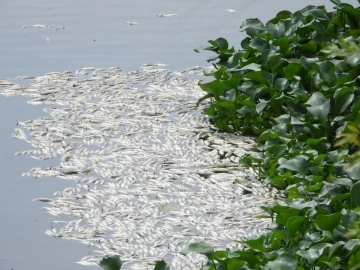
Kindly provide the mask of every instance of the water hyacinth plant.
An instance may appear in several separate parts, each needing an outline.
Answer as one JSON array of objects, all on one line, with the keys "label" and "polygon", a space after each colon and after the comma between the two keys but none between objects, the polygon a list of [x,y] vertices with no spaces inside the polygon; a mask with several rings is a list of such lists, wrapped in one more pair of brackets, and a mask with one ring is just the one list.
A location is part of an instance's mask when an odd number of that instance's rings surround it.
[{"label": "water hyacinth plant", "polygon": [[208,41],[210,45],[201,47],[195,51],[212,51],[216,55],[208,60],[216,69],[204,75],[214,77],[212,82],[198,84],[206,93],[197,103],[210,99],[209,105],[204,112],[219,130],[258,136],[256,151],[243,157],[239,164],[255,168],[263,181],[285,191],[287,199],[275,205],[262,208],[273,222],[268,232],[255,239],[241,240],[241,249],[234,251],[227,250],[215,251],[204,243],[195,247],[189,246],[187,251],[197,252],[208,257],[207,269],[357,269],[360,261],[360,241],[358,232],[360,197],[359,129],[360,119],[360,55],[359,51],[360,21],[360,8],[336,0],[332,0],[335,9],[327,11],[324,6],[309,6],[296,12],[282,11],[264,25],[259,19],[247,19],[240,29],[248,34],[241,42],[241,49],[237,50],[223,38]]}]

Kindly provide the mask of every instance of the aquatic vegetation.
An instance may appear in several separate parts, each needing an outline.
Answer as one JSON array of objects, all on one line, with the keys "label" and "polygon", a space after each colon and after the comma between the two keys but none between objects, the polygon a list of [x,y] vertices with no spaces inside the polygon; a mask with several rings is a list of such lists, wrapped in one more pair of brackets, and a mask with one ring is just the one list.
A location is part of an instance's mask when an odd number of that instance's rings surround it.
[{"label": "aquatic vegetation", "polygon": [[111,256],[109,257],[105,257],[101,260],[99,265],[105,270],[120,270],[122,264],[121,260],[119,256]]},{"label": "aquatic vegetation", "polygon": [[223,37],[209,41],[210,45],[199,48],[197,52],[206,50],[217,53],[207,61],[212,62],[216,71],[204,72],[205,76],[211,76],[215,80],[198,84],[206,93],[197,103],[210,99],[211,103],[203,112],[210,117],[218,129],[233,133],[237,131],[257,136],[256,150],[240,159],[241,166],[254,168],[263,181],[285,191],[287,199],[274,205],[263,207],[272,223],[267,232],[257,238],[241,240],[239,250],[210,250],[211,246],[203,244],[202,249],[192,250],[206,256],[208,260],[206,269],[357,269],[360,254],[358,234],[348,233],[359,221],[360,167],[358,156],[359,151],[360,95],[360,61],[359,46],[360,8],[334,0],[334,11],[327,11],[324,6],[309,6],[296,12],[282,11],[264,25],[259,19],[248,19],[240,28],[249,35],[241,43],[242,50],[234,50]]}]

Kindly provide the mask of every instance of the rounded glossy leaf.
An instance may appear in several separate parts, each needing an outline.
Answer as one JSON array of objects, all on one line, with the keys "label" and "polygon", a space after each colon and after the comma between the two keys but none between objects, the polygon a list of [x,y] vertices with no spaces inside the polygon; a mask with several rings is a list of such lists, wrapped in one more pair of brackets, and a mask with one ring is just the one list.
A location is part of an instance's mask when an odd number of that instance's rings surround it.
[{"label": "rounded glossy leaf", "polygon": [[321,77],[325,82],[330,83],[334,80],[336,71],[336,68],[334,64],[330,61],[324,61],[319,64],[319,73]]},{"label": "rounded glossy leaf", "polygon": [[291,18],[292,14],[293,13],[287,10],[283,10],[279,12],[278,12],[275,18],[278,20],[289,18]]},{"label": "rounded glossy leaf", "polygon": [[266,107],[268,102],[266,101],[262,101],[257,104],[256,105],[256,111],[257,113],[261,113]]},{"label": "rounded glossy leaf", "polygon": [[170,270],[170,266],[163,260],[159,261],[157,261],[155,265],[154,270]]},{"label": "rounded glossy leaf", "polygon": [[346,249],[350,251],[351,251],[355,248],[353,247],[360,246],[360,239],[351,239],[344,245],[344,249]]},{"label": "rounded glossy leaf", "polygon": [[311,249],[304,251],[300,250],[296,252],[296,254],[303,258],[307,260],[311,263],[315,261],[319,256],[320,255],[318,250],[312,249]]},{"label": "rounded glossy leaf", "polygon": [[354,24],[354,27],[358,27],[360,19],[360,10],[347,3],[341,3],[336,7],[346,13],[346,14],[352,19],[348,21],[353,24]]},{"label": "rounded glossy leaf", "polygon": [[268,43],[265,39],[257,37],[252,40],[252,42],[248,45],[252,48],[257,50],[262,53],[264,50],[269,48],[269,44]]},{"label": "rounded glossy leaf", "polygon": [[360,182],[356,182],[358,183],[355,183],[351,189],[350,193],[351,197],[351,199],[353,206],[360,206]]},{"label": "rounded glossy leaf", "polygon": [[282,67],[285,65],[286,65],[287,61],[286,59],[282,58],[279,56],[272,56],[268,62],[268,65],[272,72],[275,73]]},{"label": "rounded glossy leaf", "polygon": [[311,66],[315,63],[319,61],[319,59],[317,58],[307,58],[303,56],[300,58],[300,62],[303,68],[306,68],[304,69],[309,70],[313,68]]},{"label": "rounded glossy leaf", "polygon": [[199,242],[197,243],[190,243],[182,252],[181,250],[181,254],[185,255],[191,252],[193,252],[201,254],[208,256],[212,253],[214,253],[214,248],[210,245],[203,242]]},{"label": "rounded glossy leaf", "polygon": [[267,251],[266,244],[265,246],[266,237],[267,236],[263,235],[262,236],[258,238],[245,241],[244,241],[248,246],[256,251],[265,252]]},{"label": "rounded glossy leaf", "polygon": [[286,28],[285,24],[283,20],[281,20],[276,24],[268,23],[266,24],[266,28],[269,33],[274,39],[278,39],[284,37],[285,35]]},{"label": "rounded glossy leaf", "polygon": [[282,91],[286,90],[288,88],[289,84],[289,83],[288,79],[284,78],[277,78],[275,81],[275,87]]},{"label": "rounded glossy leaf", "polygon": [[247,29],[248,28],[253,28],[257,30],[262,30],[260,31],[266,30],[266,29],[262,22],[258,19],[247,19],[240,28],[240,31],[243,31]]},{"label": "rounded glossy leaf", "polygon": [[319,20],[329,20],[329,19],[326,13],[326,10],[322,9],[318,9],[314,8],[316,9],[311,9],[303,13],[304,16],[311,16]]},{"label": "rounded glossy leaf", "polygon": [[355,95],[352,93],[347,93],[335,101],[335,110],[337,114],[340,114],[344,112],[352,102],[354,99]]},{"label": "rounded glossy leaf", "polygon": [[337,242],[333,245],[330,247],[329,252],[329,257],[332,257],[336,252],[339,248],[340,247],[344,245],[346,243],[342,241],[339,241]]},{"label": "rounded glossy leaf", "polygon": [[289,169],[287,170],[298,172],[304,175],[306,174],[308,167],[308,163],[305,158],[300,157],[296,157],[296,158],[288,160],[279,166],[279,169]]},{"label": "rounded glossy leaf", "polygon": [[317,52],[318,51],[318,47],[316,41],[312,40],[308,42],[308,43],[297,46],[297,48],[301,51],[305,53],[313,54]]},{"label": "rounded glossy leaf", "polygon": [[291,79],[295,76],[299,75],[301,72],[303,68],[301,64],[299,63],[290,63],[284,68],[284,72],[289,79]]},{"label": "rounded glossy leaf", "polygon": [[269,87],[273,86],[274,74],[263,71],[253,71],[255,72],[250,72],[244,75],[243,77],[244,79],[248,79],[259,83],[264,84]]},{"label": "rounded glossy leaf", "polygon": [[307,107],[308,112],[311,117],[315,120],[318,120],[322,122],[326,121],[330,110],[330,100],[327,100],[321,92],[315,92],[305,104],[310,105],[310,107]]},{"label": "rounded glossy leaf", "polygon": [[286,225],[289,218],[293,217],[298,215],[299,211],[298,209],[290,208],[286,210],[279,213],[276,217],[276,223],[284,225]]},{"label": "rounded glossy leaf", "polygon": [[251,63],[251,64],[244,66],[239,70],[247,70],[260,71],[261,69],[261,65],[255,63]]},{"label": "rounded glossy leaf", "polygon": [[247,50],[251,41],[251,38],[249,37],[244,38],[241,42],[241,47],[246,50]]},{"label": "rounded glossy leaf", "polygon": [[240,268],[244,265],[244,261],[236,258],[232,258],[232,260],[231,258],[227,264],[227,269],[230,270],[238,270]]},{"label": "rounded glossy leaf", "polygon": [[228,41],[226,39],[222,38],[219,38],[215,40],[209,40],[208,42],[212,45],[219,48],[221,50],[229,49],[228,48]]},{"label": "rounded glossy leaf", "polygon": [[100,262],[100,266],[105,270],[118,270],[121,268],[122,264],[121,260],[119,256],[112,256],[108,257],[104,257]]},{"label": "rounded glossy leaf", "polygon": [[224,91],[225,87],[225,86],[222,82],[218,80],[214,80],[214,81],[207,83],[206,82],[205,84],[199,83],[199,85],[202,89],[203,90],[210,94],[212,94],[215,99],[218,100],[223,91]]},{"label": "rounded glossy leaf", "polygon": [[315,219],[315,223],[320,229],[324,230],[333,231],[340,223],[341,218],[341,214],[340,213],[336,213],[334,214],[326,215],[322,214],[318,214]]},{"label": "rounded glossy leaf", "polygon": [[290,235],[293,236],[294,236],[299,232],[303,235],[308,228],[308,220],[306,217],[302,216],[292,216],[294,217],[290,217],[287,222],[287,227]]},{"label": "rounded glossy leaf", "polygon": [[[356,180],[360,180],[360,162],[359,162],[347,169],[346,168],[346,173],[351,179]],[[359,192],[358,194],[360,194]]]},{"label": "rounded glossy leaf", "polygon": [[284,253],[284,254],[279,255],[275,261],[268,262],[266,265],[268,268],[266,269],[277,270],[294,270],[297,268],[298,262],[295,256],[291,254]]}]

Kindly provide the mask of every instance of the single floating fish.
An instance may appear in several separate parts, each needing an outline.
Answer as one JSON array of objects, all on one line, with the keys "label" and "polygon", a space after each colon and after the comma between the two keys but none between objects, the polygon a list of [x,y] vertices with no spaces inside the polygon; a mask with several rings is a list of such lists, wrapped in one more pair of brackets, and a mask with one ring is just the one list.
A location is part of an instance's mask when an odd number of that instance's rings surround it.
[{"label": "single floating fish", "polygon": [[30,27],[37,28],[55,28],[57,30],[61,29],[65,29],[65,26],[55,25],[48,26],[48,25],[39,24],[35,24],[33,25],[23,25],[22,28],[26,28]]},{"label": "single floating fish", "polygon": [[134,25],[139,25],[139,23],[131,21],[128,21],[124,23],[127,23],[125,24]]},{"label": "single floating fish", "polygon": [[178,16],[178,14],[158,14],[157,17],[169,17]]},{"label": "single floating fish", "polygon": [[228,9],[224,10],[230,13],[234,13],[238,11],[231,9],[230,9]]}]

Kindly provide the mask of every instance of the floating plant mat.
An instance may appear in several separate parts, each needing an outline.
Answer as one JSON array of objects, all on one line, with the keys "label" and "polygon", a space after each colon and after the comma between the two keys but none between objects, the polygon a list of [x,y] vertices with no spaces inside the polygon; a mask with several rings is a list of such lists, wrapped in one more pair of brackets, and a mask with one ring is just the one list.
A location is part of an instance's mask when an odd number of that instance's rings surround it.
[{"label": "floating plant mat", "polygon": [[21,86],[4,79],[0,80],[1,93],[7,96],[22,95],[32,98],[28,103],[45,105],[46,117],[19,123],[13,136],[26,141],[34,148],[16,154],[25,154],[37,159],[60,159],[57,167],[34,168],[23,175],[35,177],[52,176],[76,181],[76,185],[54,193],[52,197],[36,199],[44,202],[49,213],[57,217],[53,225],[46,233],[55,237],[74,239],[97,248],[98,256],[92,255],[84,257],[79,264],[94,264],[105,254],[119,254],[124,263],[123,269],[145,269],[152,266],[156,260],[165,259],[176,269],[198,269],[205,259],[196,254],[182,255],[178,253],[191,241],[204,241],[217,247],[235,248],[237,239],[259,233],[270,221],[252,217],[260,212],[259,206],[276,201],[277,193],[257,180],[253,171],[235,166],[240,156],[249,151],[255,143],[251,138],[217,132],[210,127],[200,108],[195,107],[196,100],[204,93],[196,86],[204,68],[196,67],[179,72],[170,71],[165,65],[145,65],[139,71],[125,72],[118,68],[101,69],[83,68],[75,72],[49,73],[40,77],[20,77],[31,82]]}]

